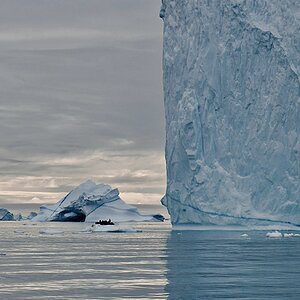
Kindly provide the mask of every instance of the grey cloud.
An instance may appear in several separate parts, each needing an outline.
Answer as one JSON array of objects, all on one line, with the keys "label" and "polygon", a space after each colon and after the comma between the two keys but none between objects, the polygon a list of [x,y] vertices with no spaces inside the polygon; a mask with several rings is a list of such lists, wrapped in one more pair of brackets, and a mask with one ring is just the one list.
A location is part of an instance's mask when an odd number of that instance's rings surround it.
[{"label": "grey cloud", "polygon": [[[161,50],[162,33],[161,22],[157,16],[161,0],[50,0],[1,0],[0,5],[0,144],[0,186],[8,193],[0,195],[0,201],[29,201],[39,190],[41,199],[51,199],[87,178],[102,180],[107,179],[109,183],[122,187],[122,191],[129,194],[133,192],[142,193],[152,190],[158,201],[157,190],[163,192],[163,184],[146,176],[133,176],[136,170],[146,169],[154,174],[160,173],[164,177],[163,149],[164,145],[164,120],[161,79]],[[47,176],[57,181],[58,187],[45,187],[39,179]],[[23,188],[25,182],[33,183],[24,195],[13,192]],[[8,180],[25,176],[21,184],[17,179],[9,188],[6,184]],[[74,157],[74,163],[65,163],[62,159]],[[103,153],[97,156],[92,153]]]}]

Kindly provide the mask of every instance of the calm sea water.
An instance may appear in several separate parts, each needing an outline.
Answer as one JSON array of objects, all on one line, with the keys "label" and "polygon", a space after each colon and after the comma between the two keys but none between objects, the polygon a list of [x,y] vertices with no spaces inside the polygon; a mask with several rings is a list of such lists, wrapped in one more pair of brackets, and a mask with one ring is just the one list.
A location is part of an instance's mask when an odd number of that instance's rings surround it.
[{"label": "calm sea water", "polygon": [[[92,233],[80,232],[88,225],[81,223],[50,223],[0,222],[0,253],[7,254],[0,256],[0,300],[37,299],[183,299],[300,299],[300,238],[267,239],[264,231],[248,231],[249,238],[242,238],[240,231],[172,231],[169,223],[152,223],[130,224],[134,227],[144,231],[137,233]],[[62,233],[51,235],[41,234],[40,230],[49,228],[60,229]],[[159,212],[157,207],[139,207],[145,212]]]}]

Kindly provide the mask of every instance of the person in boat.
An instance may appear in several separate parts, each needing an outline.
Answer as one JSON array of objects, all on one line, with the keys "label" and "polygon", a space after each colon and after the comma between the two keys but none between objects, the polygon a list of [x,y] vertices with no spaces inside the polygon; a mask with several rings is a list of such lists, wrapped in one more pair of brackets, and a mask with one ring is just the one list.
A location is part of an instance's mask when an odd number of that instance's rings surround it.
[{"label": "person in boat", "polygon": [[114,225],[114,224],[111,219],[107,219],[109,220],[100,220],[95,222],[95,224],[104,225]]}]

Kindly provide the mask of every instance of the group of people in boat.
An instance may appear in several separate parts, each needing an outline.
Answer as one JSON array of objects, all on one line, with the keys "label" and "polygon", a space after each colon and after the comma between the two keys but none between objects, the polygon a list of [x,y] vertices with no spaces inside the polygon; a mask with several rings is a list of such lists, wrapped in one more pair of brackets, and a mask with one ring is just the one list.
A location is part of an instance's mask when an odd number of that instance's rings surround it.
[{"label": "group of people in boat", "polygon": [[107,219],[109,220],[100,220],[95,222],[95,224],[104,225],[114,225],[114,224],[111,219]]}]

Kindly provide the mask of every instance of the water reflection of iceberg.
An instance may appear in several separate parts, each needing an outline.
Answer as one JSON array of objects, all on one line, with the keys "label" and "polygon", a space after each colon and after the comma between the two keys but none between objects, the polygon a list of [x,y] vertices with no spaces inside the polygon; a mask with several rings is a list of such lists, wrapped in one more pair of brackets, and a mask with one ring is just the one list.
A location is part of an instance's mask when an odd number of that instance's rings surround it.
[{"label": "water reflection of iceberg", "polygon": [[165,292],[169,295],[167,299],[277,299],[300,299],[300,288],[299,284],[300,272],[300,245],[299,240],[267,240],[264,232],[251,232],[249,240],[241,237],[241,232],[185,231],[172,231],[167,243],[167,277],[168,283],[165,288]]}]

